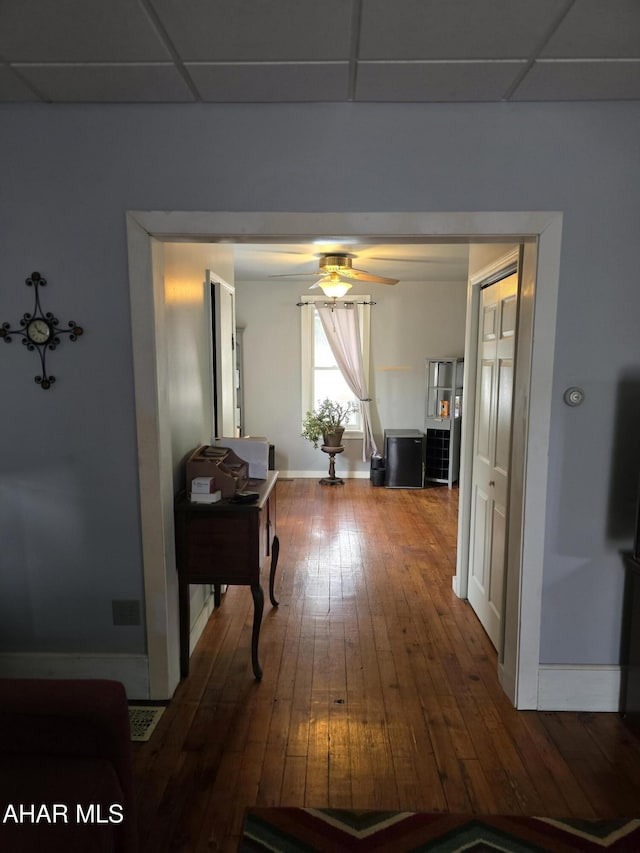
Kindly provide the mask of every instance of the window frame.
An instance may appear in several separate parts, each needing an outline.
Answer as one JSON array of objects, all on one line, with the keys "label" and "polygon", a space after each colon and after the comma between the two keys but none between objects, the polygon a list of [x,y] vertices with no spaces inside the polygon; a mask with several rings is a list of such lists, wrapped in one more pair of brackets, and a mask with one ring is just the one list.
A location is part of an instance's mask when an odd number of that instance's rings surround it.
[{"label": "window frame", "polygon": [[[330,304],[330,299],[325,295],[313,295],[305,294],[299,299],[302,304],[301,310],[301,419],[304,420],[306,413],[314,408],[318,401],[313,399],[313,376],[315,367],[314,358],[314,335],[315,303]],[[336,310],[356,310],[358,315],[365,380],[369,389],[370,366],[370,295],[358,295],[351,299],[347,298],[336,300],[339,307],[350,303],[354,308],[336,307]],[[361,428],[355,428],[347,422],[343,439],[362,439],[364,435]],[[312,308],[304,306],[312,304]]]}]

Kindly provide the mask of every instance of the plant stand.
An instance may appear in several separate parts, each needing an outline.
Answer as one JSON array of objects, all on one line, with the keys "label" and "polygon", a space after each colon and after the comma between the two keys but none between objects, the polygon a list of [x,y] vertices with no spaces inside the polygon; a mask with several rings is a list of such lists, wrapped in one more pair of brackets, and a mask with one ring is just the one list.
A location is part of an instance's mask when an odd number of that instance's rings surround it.
[{"label": "plant stand", "polygon": [[345,448],[344,446],[334,446],[322,445],[320,449],[323,452],[328,454],[330,458],[328,477],[322,478],[319,482],[324,485],[344,485],[344,480],[335,476],[335,456],[340,453],[344,452]]}]

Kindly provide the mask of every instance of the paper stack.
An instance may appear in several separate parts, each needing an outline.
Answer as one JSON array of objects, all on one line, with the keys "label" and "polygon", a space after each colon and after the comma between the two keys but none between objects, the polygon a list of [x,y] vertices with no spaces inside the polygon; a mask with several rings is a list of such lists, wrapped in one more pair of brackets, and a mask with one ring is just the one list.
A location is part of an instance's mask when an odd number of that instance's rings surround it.
[{"label": "paper stack", "polygon": [[220,501],[222,497],[222,491],[215,489],[215,478],[205,477],[195,477],[191,482],[190,502],[213,503]]}]

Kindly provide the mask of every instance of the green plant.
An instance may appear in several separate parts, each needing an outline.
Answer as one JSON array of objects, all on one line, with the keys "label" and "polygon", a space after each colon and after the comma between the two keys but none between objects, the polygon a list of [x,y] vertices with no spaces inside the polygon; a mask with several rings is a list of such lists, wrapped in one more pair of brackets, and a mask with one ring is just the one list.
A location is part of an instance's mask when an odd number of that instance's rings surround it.
[{"label": "green plant", "polygon": [[303,423],[302,436],[312,442],[316,449],[321,437],[335,433],[347,423],[353,410],[353,404],[341,404],[326,397],[313,411],[307,411]]}]

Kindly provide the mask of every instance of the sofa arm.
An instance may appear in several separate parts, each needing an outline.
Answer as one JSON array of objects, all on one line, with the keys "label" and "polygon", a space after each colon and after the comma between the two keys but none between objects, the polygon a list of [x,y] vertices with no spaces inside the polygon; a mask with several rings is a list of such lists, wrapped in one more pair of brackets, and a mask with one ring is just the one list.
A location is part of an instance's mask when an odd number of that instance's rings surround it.
[{"label": "sofa arm", "polygon": [[113,768],[122,792],[127,825],[125,833],[131,845],[127,844],[125,849],[133,849],[135,836],[135,818],[131,739],[127,698],[123,685],[116,681],[89,679],[12,679],[0,679],[0,758],[9,761],[22,759],[32,765],[38,759],[50,765],[52,760],[59,759],[74,762],[85,759],[99,764],[107,762]]}]

